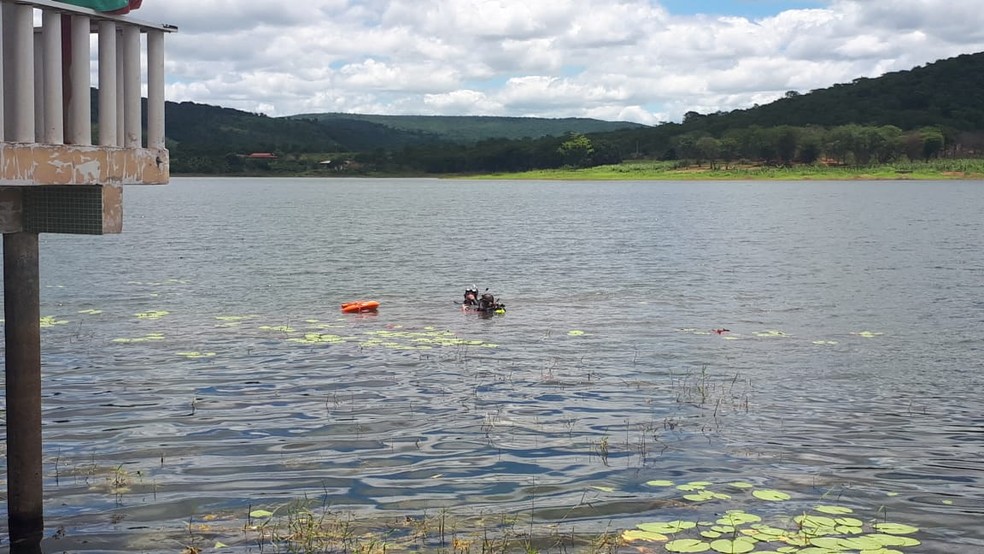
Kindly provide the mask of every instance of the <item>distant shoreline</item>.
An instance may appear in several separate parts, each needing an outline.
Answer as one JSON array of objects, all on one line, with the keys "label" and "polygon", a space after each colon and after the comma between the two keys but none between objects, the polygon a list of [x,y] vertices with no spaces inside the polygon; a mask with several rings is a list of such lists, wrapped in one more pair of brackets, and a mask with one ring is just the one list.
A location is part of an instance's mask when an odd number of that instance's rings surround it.
[{"label": "distant shoreline", "polygon": [[429,174],[385,172],[333,173],[289,172],[210,173],[172,173],[171,177],[194,177],[253,178],[276,177],[333,179],[338,178],[412,178],[492,180],[619,181],[856,181],[901,180],[925,181],[930,180],[984,180],[984,159],[957,159],[864,166],[840,166],[808,165],[780,166],[744,165],[709,167],[705,165],[683,165],[678,162],[648,161],[630,161],[619,164],[582,168],[549,169],[510,173],[478,174]]},{"label": "distant shoreline", "polygon": [[590,180],[716,181],[797,181],[820,180],[851,181],[902,180],[984,180],[984,159],[963,159],[866,166],[796,166],[784,167],[762,166],[739,166],[729,167],[685,166],[672,162],[628,162],[620,164],[578,169],[573,168],[483,175],[466,177],[481,180]]}]

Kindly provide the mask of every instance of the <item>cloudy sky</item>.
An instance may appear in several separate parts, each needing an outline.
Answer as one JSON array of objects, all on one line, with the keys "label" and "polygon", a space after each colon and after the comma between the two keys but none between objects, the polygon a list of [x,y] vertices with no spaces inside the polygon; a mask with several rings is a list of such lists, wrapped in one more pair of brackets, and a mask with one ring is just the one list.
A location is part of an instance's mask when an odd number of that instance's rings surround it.
[{"label": "cloudy sky", "polygon": [[917,66],[943,58],[984,51],[984,7],[979,0],[302,0],[145,0],[134,18],[179,26],[180,32],[167,37],[168,100],[206,103],[277,116],[315,112],[395,114],[578,117],[655,123],[680,120],[687,110],[707,113],[767,103],[792,90],[802,92]]}]

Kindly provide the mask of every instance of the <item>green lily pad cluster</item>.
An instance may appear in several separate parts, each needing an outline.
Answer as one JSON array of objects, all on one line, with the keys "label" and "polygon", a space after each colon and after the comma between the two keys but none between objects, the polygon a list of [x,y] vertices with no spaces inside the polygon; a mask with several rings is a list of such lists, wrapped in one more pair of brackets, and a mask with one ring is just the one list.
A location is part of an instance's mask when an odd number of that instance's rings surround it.
[{"label": "green lily pad cluster", "polygon": [[232,315],[230,316],[215,316],[215,319],[221,322],[217,327],[238,327],[246,320],[257,317],[254,315]]},{"label": "green lily pad cluster", "polygon": [[[723,332],[721,331],[729,331],[725,329],[711,330],[692,328],[677,328],[675,331],[697,335],[717,335],[724,340],[739,340],[746,337],[739,333]],[[788,338],[793,336],[781,330],[771,329],[756,331],[750,335],[759,338]],[[884,335],[884,333],[864,330],[850,333],[856,336],[869,339],[879,337]],[[819,339],[810,341],[811,344],[822,346],[833,346],[840,343],[836,340],[829,340]]]},{"label": "green lily pad cluster", "polygon": [[[674,520],[642,523],[622,533],[622,539],[627,542],[665,542],[664,550],[675,553],[714,552],[725,554],[762,553],[803,554],[831,554],[851,552],[865,554],[900,554],[899,548],[917,546],[921,541],[910,536],[919,530],[914,526],[890,522],[880,522],[869,525],[852,515],[854,510],[845,506],[817,505],[810,510],[793,517],[779,515],[773,523],[766,523],[761,516],[738,509],[728,510],[715,521],[702,521]],[[668,480],[653,480],[645,485],[678,490],[689,493],[682,497],[690,501],[730,500],[733,496],[710,491],[711,482],[695,481],[678,485]],[[731,489],[750,493],[750,498],[768,502],[783,502],[791,499],[792,495],[776,490],[756,488],[754,484],[743,482],[726,483]]]},{"label": "green lily pad cluster", "polygon": [[439,347],[450,347],[471,346],[483,348],[495,348],[499,345],[477,340],[462,339],[450,330],[439,331],[431,327],[426,327],[421,331],[379,330],[367,333],[370,338],[359,343],[363,347],[381,347],[405,350],[427,350]]},{"label": "green lily pad cluster", "polygon": [[166,337],[161,333],[153,332],[139,337],[125,338],[116,338],[111,342],[120,343],[138,343],[158,341],[163,341]]},{"label": "green lily pad cluster", "polygon": [[731,498],[729,494],[714,492],[707,489],[707,487],[713,484],[709,482],[697,481],[676,486],[676,489],[690,493],[683,496],[684,499],[695,502],[701,502],[711,500],[727,500]]},{"label": "green lily pad cluster", "polygon": [[40,328],[46,328],[53,327],[57,325],[63,325],[69,323],[67,320],[60,320],[53,316],[44,316],[40,318]]},{"label": "green lily pad cluster", "polygon": [[165,316],[170,314],[170,311],[160,310],[156,310],[154,311],[142,312],[134,314],[137,318],[142,319],[146,319],[153,320],[160,319]]},{"label": "green lily pad cluster", "polygon": [[212,357],[216,356],[214,352],[205,352],[189,351],[187,352],[178,352],[177,355],[190,359],[199,359]]}]

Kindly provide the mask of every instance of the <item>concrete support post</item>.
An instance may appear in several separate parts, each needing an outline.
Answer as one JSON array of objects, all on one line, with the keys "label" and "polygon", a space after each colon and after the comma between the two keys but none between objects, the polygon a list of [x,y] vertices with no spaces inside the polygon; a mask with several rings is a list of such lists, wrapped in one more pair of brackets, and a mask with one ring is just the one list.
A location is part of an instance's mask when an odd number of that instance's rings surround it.
[{"label": "concrete support post", "polygon": [[99,102],[99,146],[119,146],[117,131],[117,32],[116,22],[111,21],[100,21],[99,26],[98,51],[99,61],[98,76]]},{"label": "concrete support post", "polygon": [[12,552],[40,552],[39,546],[43,533],[43,502],[41,392],[40,305],[39,280],[39,243],[37,233],[3,233],[4,294],[5,373],[7,452],[8,521]]}]

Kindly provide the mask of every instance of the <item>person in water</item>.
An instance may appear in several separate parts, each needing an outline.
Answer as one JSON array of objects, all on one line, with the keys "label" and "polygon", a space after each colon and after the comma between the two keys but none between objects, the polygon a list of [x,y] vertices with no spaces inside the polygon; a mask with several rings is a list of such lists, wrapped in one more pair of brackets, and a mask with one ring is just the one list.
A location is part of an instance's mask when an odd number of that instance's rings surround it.
[{"label": "person in water", "polygon": [[478,305],[478,289],[473,287],[465,290],[464,295],[463,306],[474,306]]},{"label": "person in water", "polygon": [[479,309],[487,311],[491,311],[497,309],[498,305],[495,300],[493,295],[488,292],[484,292],[481,296],[478,302]]}]

